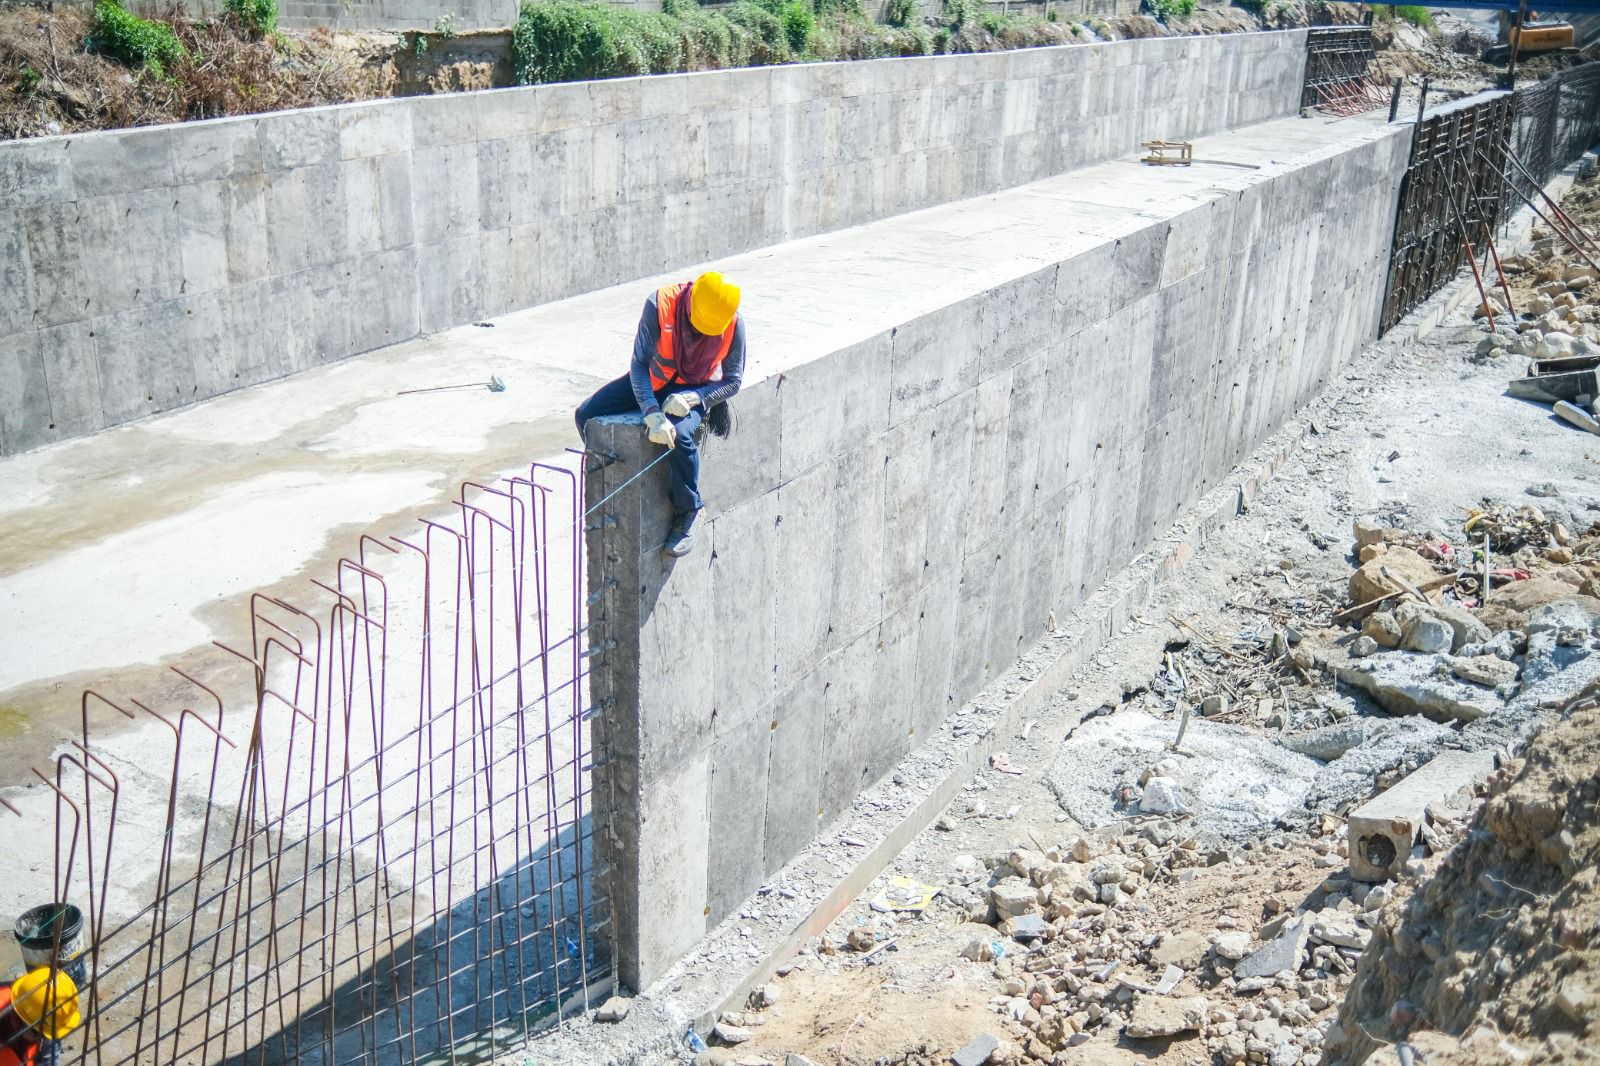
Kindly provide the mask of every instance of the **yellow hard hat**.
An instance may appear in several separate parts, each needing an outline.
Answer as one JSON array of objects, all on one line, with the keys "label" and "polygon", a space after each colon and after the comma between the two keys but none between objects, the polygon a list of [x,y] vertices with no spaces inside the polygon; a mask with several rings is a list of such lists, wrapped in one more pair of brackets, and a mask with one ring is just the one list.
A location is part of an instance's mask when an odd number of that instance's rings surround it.
[{"label": "yellow hard hat", "polygon": [[727,330],[739,307],[741,292],[740,288],[716,272],[706,272],[695,280],[690,291],[689,319],[694,329],[702,334],[710,336],[720,335]]},{"label": "yellow hard hat", "polygon": [[52,974],[50,967],[40,967],[30,971],[13,983],[11,990],[14,1010],[22,1021],[48,1039],[61,1040],[81,1024],[76,984],[67,974],[58,970]]}]

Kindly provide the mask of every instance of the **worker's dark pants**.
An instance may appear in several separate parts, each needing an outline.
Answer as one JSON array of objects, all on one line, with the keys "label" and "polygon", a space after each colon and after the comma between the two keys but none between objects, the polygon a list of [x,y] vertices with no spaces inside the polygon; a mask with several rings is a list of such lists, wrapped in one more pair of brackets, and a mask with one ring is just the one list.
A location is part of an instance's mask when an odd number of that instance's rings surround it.
[{"label": "worker's dark pants", "polygon": [[[672,503],[676,511],[697,511],[704,505],[698,489],[699,447],[697,432],[703,423],[703,409],[697,406],[681,419],[668,418],[676,427],[676,443],[667,462],[671,473],[670,494]],[[601,388],[576,409],[575,420],[581,437],[587,423],[594,418],[609,416],[641,413],[633,392],[629,375],[625,374]],[[655,392],[658,403],[663,402],[673,389]]]}]

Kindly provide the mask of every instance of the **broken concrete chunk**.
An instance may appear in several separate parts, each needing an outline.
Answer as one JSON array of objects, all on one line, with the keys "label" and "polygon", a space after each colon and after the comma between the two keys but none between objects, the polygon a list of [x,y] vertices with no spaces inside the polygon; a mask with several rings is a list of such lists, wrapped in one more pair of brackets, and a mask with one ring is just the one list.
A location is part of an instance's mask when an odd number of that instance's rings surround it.
[{"label": "broken concrete chunk", "polygon": [[1354,915],[1324,909],[1312,923],[1310,933],[1312,938],[1321,942],[1356,949],[1364,949],[1372,936],[1372,931],[1361,924]]},{"label": "broken concrete chunk", "polygon": [[1403,636],[1401,627],[1392,612],[1378,611],[1369,615],[1363,624],[1362,634],[1371,639],[1379,646],[1387,648],[1398,648]]},{"label": "broken concrete chunk", "polygon": [[1486,655],[1468,658],[1456,659],[1452,664],[1452,671],[1456,676],[1465,680],[1493,688],[1515,681],[1518,674],[1518,668],[1516,664],[1492,655]]},{"label": "broken concrete chunk", "polygon": [[1207,939],[1201,932],[1192,930],[1181,930],[1163,935],[1162,940],[1151,951],[1152,962],[1158,965],[1175,965],[1184,970],[1192,970],[1199,966],[1209,947]]},{"label": "broken concrete chunk", "polygon": [[1403,647],[1410,650],[1428,654],[1446,653],[1450,650],[1453,636],[1450,627],[1440,620],[1426,616],[1420,616],[1412,619],[1404,628]]},{"label": "broken concrete chunk", "polygon": [[1591,616],[1600,611],[1600,600],[1585,596],[1577,595],[1574,586],[1551,577],[1540,575],[1524,580],[1511,582],[1493,587],[1486,603],[1525,615],[1543,605],[1562,600],[1569,600],[1585,609]]},{"label": "broken concrete chunk", "polygon": [[1243,959],[1249,951],[1250,937],[1245,933],[1237,931],[1224,933],[1216,938],[1213,946],[1218,956],[1229,961],[1237,961]]},{"label": "broken concrete chunk", "polygon": [[1444,751],[1389,789],[1352,812],[1348,818],[1349,866],[1352,878],[1367,882],[1381,882],[1397,877],[1404,861],[1408,859],[1429,805],[1444,800],[1486,778],[1493,771],[1494,760],[1491,752]]},{"label": "broken concrete chunk", "polygon": [[621,996],[613,996],[608,998],[596,1012],[595,1021],[605,1023],[613,1023],[622,1021],[627,1015],[631,1007],[631,999]]},{"label": "broken concrete chunk", "polygon": [[1365,742],[1365,724],[1358,719],[1323,727],[1303,733],[1282,738],[1281,743],[1290,750],[1326,762],[1332,761]]},{"label": "broken concrete chunk", "polygon": [[752,1033],[746,1028],[720,1022],[713,1029],[712,1034],[718,1040],[727,1045],[735,1045],[746,1042],[752,1038]]},{"label": "broken concrete chunk", "polygon": [[990,1034],[981,1034],[953,1055],[951,1061],[957,1066],[982,1066],[999,1045],[1000,1041]]},{"label": "broken concrete chunk", "polygon": [[1002,919],[1027,913],[1038,908],[1039,902],[1037,890],[1030,883],[1019,878],[1012,877],[1003,880],[990,889],[990,899]]},{"label": "broken concrete chunk", "polygon": [[[1402,547],[1391,547],[1380,556],[1362,564],[1352,575],[1349,584],[1349,597],[1352,604],[1363,604],[1387,595],[1401,593],[1405,590],[1395,579],[1417,586],[1428,582],[1437,575],[1428,561],[1411,549]],[[1386,567],[1392,578],[1383,577],[1381,571]]]},{"label": "broken concrete chunk", "polygon": [[1358,549],[1369,546],[1381,546],[1384,542],[1384,530],[1382,526],[1370,520],[1362,519],[1356,519],[1353,525],[1353,533],[1355,545]]},{"label": "broken concrete chunk", "polygon": [[1168,995],[1183,978],[1183,970],[1175,965],[1170,964],[1165,967],[1162,975],[1154,991],[1160,995]]},{"label": "broken concrete chunk", "polygon": [[757,1009],[763,1009],[770,1008],[781,1000],[782,991],[778,985],[771,983],[767,983],[759,986],[752,991],[749,997],[750,1005]]},{"label": "broken concrete chunk", "polygon": [[1403,715],[1418,714],[1438,722],[1471,721],[1499,711],[1504,703],[1494,694],[1449,676],[1439,677],[1435,672],[1436,658],[1397,652],[1386,652],[1343,664],[1333,664],[1332,668],[1337,680],[1362,689],[1391,714]]},{"label": "broken concrete chunk", "polygon": [[1310,923],[1297,916],[1285,921],[1281,931],[1268,943],[1240,962],[1234,969],[1235,978],[1241,979],[1270,977],[1281,972],[1297,972],[1310,934]]},{"label": "broken concrete chunk", "polygon": [[784,1066],[817,1066],[814,1062],[805,1056],[794,1053],[789,1053],[785,1059]]},{"label": "broken concrete chunk", "polygon": [[1005,933],[1021,943],[1028,943],[1049,934],[1050,928],[1039,914],[1025,914],[1006,920],[1003,927]]},{"label": "broken concrete chunk", "polygon": [[1377,652],[1379,646],[1373,638],[1364,634],[1357,637],[1350,646],[1350,656],[1358,658],[1365,657]]},{"label": "broken concrete chunk", "polygon": [[1200,1029],[1204,1023],[1207,1004],[1205,997],[1196,997],[1186,1000],[1177,1000],[1151,995],[1142,995],[1135,1004],[1125,1034],[1131,1038],[1140,1039],[1169,1036]]},{"label": "broken concrete chunk", "polygon": [[1577,599],[1567,598],[1540,605],[1530,612],[1524,630],[1530,636],[1543,632],[1571,628],[1588,631],[1595,621],[1594,612],[1587,610]]}]

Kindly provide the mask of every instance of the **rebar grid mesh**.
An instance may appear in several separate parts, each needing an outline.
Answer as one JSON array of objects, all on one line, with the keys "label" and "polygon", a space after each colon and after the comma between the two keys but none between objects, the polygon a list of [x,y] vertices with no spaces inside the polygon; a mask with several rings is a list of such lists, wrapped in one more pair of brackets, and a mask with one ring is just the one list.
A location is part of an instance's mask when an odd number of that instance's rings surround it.
[{"label": "rebar grid mesh", "polygon": [[[81,736],[44,780],[56,797],[55,892],[88,915],[84,1024],[64,1042],[64,1061],[110,1066],[157,1063],[402,1063],[483,1061],[586,998],[607,973],[604,921],[592,888],[604,873],[594,869],[582,560],[583,470],[534,464],[526,477],[460,487],[454,521],[429,521],[411,538],[364,538],[308,607],[259,593],[250,600],[250,649],[224,648],[253,679],[253,705],[229,708],[213,688],[178,670],[187,697],[168,709],[84,693]],[[137,760],[105,743],[105,718],[155,726],[161,743],[141,743]],[[130,789],[165,791],[163,824],[129,817]]]},{"label": "rebar grid mesh", "polygon": [[1350,115],[1375,109],[1388,103],[1387,90],[1373,81],[1369,75],[1370,65],[1375,59],[1371,27],[1321,27],[1308,29],[1306,63],[1300,108],[1314,108],[1330,113]]}]

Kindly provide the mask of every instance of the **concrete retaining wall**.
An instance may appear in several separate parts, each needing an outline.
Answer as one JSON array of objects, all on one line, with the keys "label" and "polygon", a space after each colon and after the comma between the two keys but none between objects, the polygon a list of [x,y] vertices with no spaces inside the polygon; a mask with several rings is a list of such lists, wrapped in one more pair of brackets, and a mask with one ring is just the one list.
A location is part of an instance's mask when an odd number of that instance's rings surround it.
[{"label": "concrete retaining wall", "polygon": [[1305,34],[1294,32],[1157,39],[995,54],[767,68],[392,100],[261,116],[0,144],[0,454],[12,454],[444,328],[716,257],[1010,186],[1135,150],[1142,137],[1185,137],[1292,112],[1299,93]]},{"label": "concrete retaining wall", "polygon": [[[1318,150],[1238,188],[1159,197],[1147,170],[1100,175],[1101,187],[1144,180],[1114,233],[1059,261],[1019,265],[1011,278],[858,342],[749,385],[736,405],[741,427],[730,442],[709,444],[706,524],[695,555],[670,565],[659,553],[669,512],[663,477],[613,500],[589,534],[589,587],[603,591],[591,619],[602,656],[595,667],[597,810],[609,810],[598,844],[608,868],[620,978],[641,989],[842,813],[852,800],[1041,637],[1051,611],[1063,615],[1165,531],[1176,515],[1321,388],[1333,370],[1376,335],[1396,192],[1407,157],[1407,127],[1369,131],[1336,150]],[[637,425],[616,419],[593,427],[589,446],[620,458],[591,476],[591,506],[654,455]]]}]

